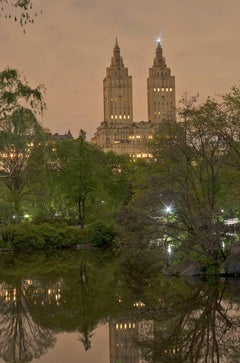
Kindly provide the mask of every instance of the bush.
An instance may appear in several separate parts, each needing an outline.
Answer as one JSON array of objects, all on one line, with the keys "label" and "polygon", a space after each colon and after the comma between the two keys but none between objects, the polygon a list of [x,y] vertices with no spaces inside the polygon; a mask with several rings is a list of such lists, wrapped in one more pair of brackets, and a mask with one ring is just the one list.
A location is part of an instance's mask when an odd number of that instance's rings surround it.
[{"label": "bush", "polygon": [[51,224],[45,223],[36,225],[27,223],[10,225],[5,227],[0,230],[0,248],[12,248],[16,250],[25,250],[60,249],[71,248],[79,244],[91,244],[98,247],[107,247],[111,246],[116,235],[116,230],[112,226],[108,226],[100,222],[99,222],[81,230],[76,227],[65,225],[67,224]]},{"label": "bush", "polygon": [[102,223],[102,222],[98,222],[93,224],[90,226],[90,241],[94,246],[101,247],[108,247],[112,246],[114,240],[117,234],[116,230],[113,226],[109,226]]},{"label": "bush", "polygon": [[41,224],[37,226],[37,228],[39,232],[43,237],[45,241],[45,248],[49,249],[53,249],[70,248],[74,246],[78,243],[79,243],[79,231],[78,229],[74,227],[70,227],[64,224],[56,224],[52,225],[45,223],[46,224]]},{"label": "bush", "polygon": [[45,243],[44,239],[38,232],[34,226],[26,224],[22,224],[20,225],[10,225],[2,229],[1,233],[3,242],[3,247],[16,249],[17,250],[27,250],[31,249],[33,250],[42,249]]},{"label": "bush", "polygon": [[70,227],[64,224],[52,225],[46,223],[44,224],[36,225],[28,224],[10,225],[6,227],[1,229],[1,243],[0,248],[12,248],[18,250],[26,250],[30,249],[34,250],[41,249],[53,249],[70,248],[81,242],[81,231],[74,227]]}]

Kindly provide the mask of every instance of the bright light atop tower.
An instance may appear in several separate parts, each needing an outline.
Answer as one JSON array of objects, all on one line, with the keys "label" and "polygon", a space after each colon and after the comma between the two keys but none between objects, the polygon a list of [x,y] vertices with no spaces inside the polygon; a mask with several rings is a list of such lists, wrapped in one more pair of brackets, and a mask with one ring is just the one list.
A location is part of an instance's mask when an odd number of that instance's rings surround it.
[{"label": "bright light atop tower", "polygon": [[155,39],[156,46],[157,45],[161,45],[163,41],[163,38],[161,34],[160,36],[156,36]]}]

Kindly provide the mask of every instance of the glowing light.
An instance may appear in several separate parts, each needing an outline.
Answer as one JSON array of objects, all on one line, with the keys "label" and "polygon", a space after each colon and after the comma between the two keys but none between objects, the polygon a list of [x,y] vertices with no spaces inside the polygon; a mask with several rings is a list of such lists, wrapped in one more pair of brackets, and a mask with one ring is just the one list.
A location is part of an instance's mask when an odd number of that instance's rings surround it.
[{"label": "glowing light", "polygon": [[160,36],[156,36],[155,39],[156,46],[157,45],[161,45],[163,41],[163,38],[161,34]]},{"label": "glowing light", "polygon": [[165,210],[167,214],[168,213],[171,213],[172,211],[172,210],[171,206],[166,206]]},{"label": "glowing light", "polygon": [[172,252],[172,249],[170,243],[167,248],[167,249],[169,256]]}]

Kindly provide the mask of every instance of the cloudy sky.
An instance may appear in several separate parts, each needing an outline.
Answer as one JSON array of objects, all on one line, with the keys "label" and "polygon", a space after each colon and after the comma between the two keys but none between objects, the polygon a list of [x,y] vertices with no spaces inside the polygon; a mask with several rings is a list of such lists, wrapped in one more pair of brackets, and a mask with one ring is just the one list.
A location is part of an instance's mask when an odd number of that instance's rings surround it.
[{"label": "cloudy sky", "polygon": [[148,70],[152,65],[155,49],[154,38],[162,33],[164,39],[163,50],[166,61],[176,79],[177,102],[186,91],[191,95],[199,93],[203,100],[207,97],[228,92],[233,85],[240,83],[240,0],[141,0],[135,1],[123,0],[119,1],[111,0],[34,0],[37,10],[42,9],[44,14],[38,16],[33,24],[26,27],[26,33],[13,21],[0,20],[0,41],[1,47],[0,66],[2,70],[7,66],[18,69],[26,78],[31,86],[45,84],[47,109],[42,123],[53,132],[65,133],[69,128],[76,137],[80,129],[85,129],[88,139],[92,137],[97,127],[103,119],[103,106],[102,81],[110,64],[114,43],[117,36],[124,62],[133,78],[133,104],[135,121],[147,120],[147,101],[146,82],[148,75]]}]

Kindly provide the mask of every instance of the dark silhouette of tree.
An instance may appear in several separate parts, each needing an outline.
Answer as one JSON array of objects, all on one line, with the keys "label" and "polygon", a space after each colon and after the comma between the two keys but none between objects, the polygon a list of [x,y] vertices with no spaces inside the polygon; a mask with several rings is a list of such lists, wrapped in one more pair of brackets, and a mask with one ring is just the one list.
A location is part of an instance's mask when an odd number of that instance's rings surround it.
[{"label": "dark silhouette of tree", "polygon": [[[163,245],[167,237],[179,252],[179,257],[183,260],[193,254],[199,256],[210,264],[217,266],[225,257],[222,245],[223,238],[227,244],[229,239],[224,222],[234,212],[236,216],[239,211],[239,159],[238,155],[240,130],[239,125],[239,91],[236,87],[230,95],[226,95],[221,103],[209,98],[202,104],[197,103],[196,99],[184,99],[182,108],[179,112],[179,123],[168,120],[162,122],[152,142],[149,146],[154,157],[141,171],[140,175],[133,182],[133,192],[131,206],[144,212],[151,221],[146,221],[148,225],[155,225],[158,229],[158,238]],[[165,208],[170,205],[172,208],[170,212]]]},{"label": "dark silhouette of tree", "polygon": [[138,341],[145,359],[154,363],[161,362],[196,363],[200,362],[215,363],[219,363],[223,357],[227,357],[229,362],[234,362],[234,357],[240,354],[239,344],[240,340],[239,336],[240,328],[239,305],[223,298],[225,291],[225,287],[215,286],[200,286],[202,285],[185,289],[184,295],[179,291],[169,290],[159,303],[155,302],[145,307],[142,311],[143,319],[152,322],[148,329],[140,333]]},{"label": "dark silhouette of tree", "polygon": [[[34,1],[30,0],[0,0],[0,17],[1,17],[8,20],[12,20],[18,23],[24,29],[26,25],[34,23],[34,19],[38,16],[39,12],[39,11],[34,4]],[[42,13],[41,9],[39,13]]]}]

